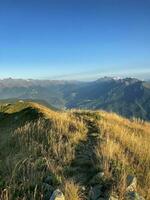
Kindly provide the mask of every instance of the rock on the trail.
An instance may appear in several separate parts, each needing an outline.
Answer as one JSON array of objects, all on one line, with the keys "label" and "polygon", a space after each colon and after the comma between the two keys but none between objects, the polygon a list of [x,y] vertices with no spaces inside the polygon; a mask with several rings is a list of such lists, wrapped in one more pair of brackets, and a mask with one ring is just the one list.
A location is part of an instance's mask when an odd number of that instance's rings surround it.
[{"label": "rock on the trail", "polygon": [[58,189],[56,189],[53,193],[51,197],[50,196],[50,200],[65,200],[65,198],[62,192]]},{"label": "rock on the trail", "polygon": [[126,183],[127,187],[126,189],[125,200],[144,200],[144,198],[142,197],[136,192],[137,188],[137,178],[135,176],[129,175],[127,177]]},{"label": "rock on the trail", "polygon": [[125,200],[146,200],[144,198],[140,196],[137,192],[128,192],[125,197]]},{"label": "rock on the trail", "polygon": [[126,180],[126,184],[127,186],[126,191],[129,192],[136,191],[137,185],[137,178],[135,176],[129,175],[128,175]]}]

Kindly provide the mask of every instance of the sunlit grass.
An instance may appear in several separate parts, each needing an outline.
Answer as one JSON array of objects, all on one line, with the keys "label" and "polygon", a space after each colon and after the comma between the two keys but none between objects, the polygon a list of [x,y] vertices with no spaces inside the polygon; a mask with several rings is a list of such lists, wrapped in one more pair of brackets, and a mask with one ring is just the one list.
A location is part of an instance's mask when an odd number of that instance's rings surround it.
[{"label": "sunlit grass", "polygon": [[[34,199],[39,200],[49,199],[51,194],[54,189],[59,188],[63,191],[67,200],[81,200],[85,198],[81,191],[80,183],[75,182],[75,180],[67,176],[66,171],[71,169],[71,165],[72,161],[84,163],[84,160],[76,160],[76,148],[82,140],[87,143],[89,131],[95,134],[95,130],[89,129],[89,122],[95,124],[100,132],[98,132],[97,143],[93,147],[96,157],[92,161],[94,166],[102,165],[105,176],[113,182],[112,190],[119,196],[119,200],[124,198],[126,186],[126,176],[133,173],[138,179],[138,191],[144,196],[146,200],[150,200],[150,150],[149,146],[150,142],[150,123],[137,119],[125,119],[115,114],[102,111],[90,111],[76,110],[57,112],[35,103],[29,103],[24,105],[19,102],[14,109],[12,105],[4,111],[10,114],[9,118],[4,125],[0,123],[1,134],[0,136],[2,140],[0,144],[4,147],[0,155],[0,195],[1,199],[6,200]],[[35,119],[20,123],[20,121],[14,121],[14,115],[11,120],[11,114],[21,112],[26,108],[31,108],[37,111],[39,115]],[[24,112],[23,119],[27,116]],[[8,126],[9,119],[11,122]]]},{"label": "sunlit grass", "polygon": [[[150,178],[149,174],[150,168],[150,150],[149,146],[150,142],[150,128],[149,130],[150,124],[139,120],[129,120],[118,116],[118,115],[111,113],[101,112],[100,114],[102,118],[99,122],[99,126],[101,127],[101,133],[103,138],[105,138],[105,143],[101,147],[96,149],[97,153],[103,155],[104,160],[103,160],[106,172],[110,176],[111,171],[110,166],[113,161],[118,169],[120,166],[120,177],[124,176],[124,172],[128,173],[132,173],[136,175],[138,179],[139,186],[139,190],[148,200],[150,197]],[[120,184],[118,180],[118,188]]]}]

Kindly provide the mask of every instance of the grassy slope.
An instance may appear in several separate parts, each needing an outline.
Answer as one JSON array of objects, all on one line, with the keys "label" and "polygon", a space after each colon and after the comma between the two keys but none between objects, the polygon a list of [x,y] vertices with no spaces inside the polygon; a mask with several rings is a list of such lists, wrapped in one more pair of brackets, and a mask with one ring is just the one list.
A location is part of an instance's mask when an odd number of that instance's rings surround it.
[{"label": "grassy slope", "polygon": [[104,111],[96,112],[75,110],[63,112],[54,111],[36,103],[27,102],[8,105],[0,105],[0,194],[4,200],[13,199],[49,199],[50,195],[55,188],[60,187],[63,191],[67,200],[74,200],[85,199],[89,192],[90,188],[98,184],[93,178],[99,171],[105,171],[105,177],[101,182],[103,193],[103,198],[107,194],[113,191],[119,195],[119,199],[123,199],[125,186],[125,177],[129,174],[135,174],[138,179],[138,190],[147,200],[150,199],[150,152],[149,148],[150,138],[150,124],[146,122],[134,120],[128,120],[115,114],[103,112]]}]

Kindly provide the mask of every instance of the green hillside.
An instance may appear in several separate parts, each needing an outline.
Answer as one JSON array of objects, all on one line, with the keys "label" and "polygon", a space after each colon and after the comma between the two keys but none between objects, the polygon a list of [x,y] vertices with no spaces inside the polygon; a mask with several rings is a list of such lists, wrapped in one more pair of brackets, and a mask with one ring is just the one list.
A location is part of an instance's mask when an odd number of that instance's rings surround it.
[{"label": "green hillside", "polygon": [[[113,198],[120,200],[125,199],[131,199],[131,195],[136,197],[133,200],[140,199],[142,195],[146,200],[150,200],[150,151],[149,147],[150,139],[150,124],[143,121],[134,119],[130,120],[121,117],[115,114],[102,111],[90,111],[72,110],[63,112],[61,111],[55,111],[39,104],[32,102],[24,102],[20,101],[12,104],[4,103],[0,105],[0,199],[5,200],[49,200],[53,191],[58,188],[63,192],[66,200],[83,200],[87,199],[92,200],[105,200]],[[126,180],[129,175],[136,178],[138,183],[133,191],[129,191],[129,187]]]}]

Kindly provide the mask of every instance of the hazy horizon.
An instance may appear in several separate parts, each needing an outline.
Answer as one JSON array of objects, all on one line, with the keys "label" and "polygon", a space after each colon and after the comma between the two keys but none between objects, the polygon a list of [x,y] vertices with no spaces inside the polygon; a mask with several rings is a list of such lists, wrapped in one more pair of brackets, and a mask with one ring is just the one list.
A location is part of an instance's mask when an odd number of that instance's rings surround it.
[{"label": "hazy horizon", "polygon": [[66,79],[89,80],[96,79],[102,76],[131,76],[147,80],[150,76],[150,12],[150,2],[147,0],[135,0],[131,1],[127,0],[100,0],[102,1],[94,0],[49,0],[37,0],[24,1],[12,0],[2,0],[0,3],[0,21],[1,25],[0,32],[0,78],[12,77],[14,78],[53,79]]},{"label": "hazy horizon", "polygon": [[95,81],[102,78],[109,78],[120,79],[133,78],[138,79],[144,81],[150,81],[150,76],[149,74],[145,74],[137,76],[131,75],[121,75],[117,74],[111,75],[107,74],[101,75],[97,75],[96,77],[96,75],[88,77],[86,77],[86,78],[82,76],[82,72],[81,74],[76,74],[76,76],[77,77],[73,78],[74,77],[73,75],[71,79],[70,77],[72,76],[69,74],[68,74],[60,76],[53,77],[47,78],[49,77],[44,78],[26,77],[27,78],[23,77],[11,77],[13,76],[5,77],[0,77],[0,80],[6,80],[10,79],[17,80],[38,80],[45,81],[43,80],[56,81],[81,81],[85,82],[90,81]]},{"label": "hazy horizon", "polygon": [[137,71],[133,69],[129,69],[128,72],[125,68],[125,70],[118,71],[120,70],[114,70],[114,72],[102,72],[99,70],[95,70],[83,71],[76,73],[72,73],[56,75],[50,76],[52,75],[42,76],[26,76],[28,77],[21,75],[23,76],[2,76],[0,73],[0,79],[10,79],[8,78],[17,79],[24,79],[49,80],[69,80],[86,81],[91,81],[96,80],[100,78],[107,77],[113,77],[128,78],[128,77],[132,78],[136,78],[142,80],[150,80],[150,68],[149,70],[145,69],[142,69]]}]

